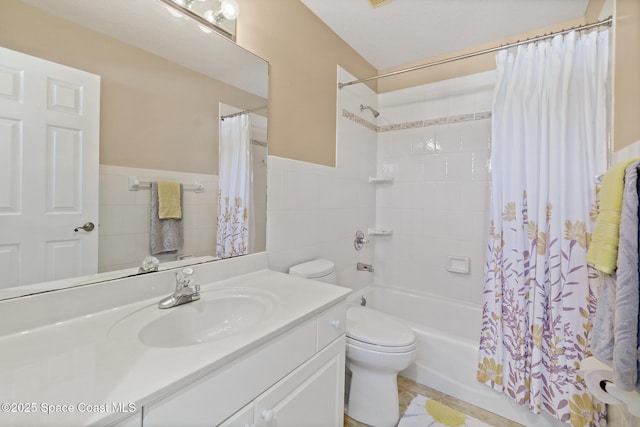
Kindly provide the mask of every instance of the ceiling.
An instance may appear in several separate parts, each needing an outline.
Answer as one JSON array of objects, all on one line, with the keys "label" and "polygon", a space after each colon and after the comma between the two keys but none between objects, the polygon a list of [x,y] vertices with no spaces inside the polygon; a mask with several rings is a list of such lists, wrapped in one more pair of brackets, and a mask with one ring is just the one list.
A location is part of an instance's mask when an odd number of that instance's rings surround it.
[{"label": "ceiling", "polygon": [[300,0],[348,44],[378,70],[382,70],[447,53],[584,16],[589,0],[392,0],[375,8],[371,7],[367,0]]}]

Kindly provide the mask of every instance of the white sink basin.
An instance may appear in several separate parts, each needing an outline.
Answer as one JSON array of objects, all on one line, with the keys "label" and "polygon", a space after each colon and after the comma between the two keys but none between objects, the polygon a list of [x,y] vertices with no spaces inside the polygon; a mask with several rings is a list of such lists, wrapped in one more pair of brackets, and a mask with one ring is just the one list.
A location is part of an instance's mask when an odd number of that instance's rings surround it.
[{"label": "white sink basin", "polygon": [[139,341],[148,346],[169,348],[195,345],[221,339],[233,335],[241,333],[252,327],[269,315],[277,305],[277,298],[269,292],[251,288],[227,288],[202,292],[200,300],[167,309],[159,309],[156,304],[148,306],[134,312],[120,320],[112,327],[109,333],[111,337],[136,334]]}]

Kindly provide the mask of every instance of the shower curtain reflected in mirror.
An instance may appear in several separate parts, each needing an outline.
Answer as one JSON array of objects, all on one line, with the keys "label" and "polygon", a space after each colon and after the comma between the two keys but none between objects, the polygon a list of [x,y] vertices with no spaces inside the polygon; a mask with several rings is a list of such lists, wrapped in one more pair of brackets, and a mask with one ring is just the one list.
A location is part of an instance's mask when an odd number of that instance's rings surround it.
[{"label": "shower curtain reflected in mirror", "polygon": [[252,162],[249,118],[248,113],[225,118],[221,124],[218,211],[216,257],[225,258],[247,254],[249,249],[249,242],[251,215]]},{"label": "shower curtain reflected in mirror", "polygon": [[578,35],[574,32],[551,40],[500,52],[497,57],[497,77],[492,114],[492,199],[490,207],[490,228],[485,270],[484,305],[477,380],[508,395],[519,404],[536,413],[544,411],[574,426],[598,425],[605,420],[605,405],[593,398],[578,374],[579,362],[590,353],[591,323],[596,303],[586,259],[596,208],[596,189],[594,177],[606,170],[608,99],[608,31]]}]

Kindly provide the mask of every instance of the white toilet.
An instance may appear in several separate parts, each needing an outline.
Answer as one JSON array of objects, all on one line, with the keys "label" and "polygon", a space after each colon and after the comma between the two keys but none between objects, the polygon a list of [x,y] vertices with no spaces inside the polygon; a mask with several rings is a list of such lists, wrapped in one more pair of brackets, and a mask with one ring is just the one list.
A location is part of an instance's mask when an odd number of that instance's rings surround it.
[{"label": "white toilet", "polygon": [[[356,420],[374,427],[394,427],[400,418],[397,383],[397,373],[405,369],[414,361],[416,350],[415,335],[408,326],[397,319],[367,307],[354,306],[347,309],[346,344],[346,364],[351,373],[350,389],[348,392],[347,415]],[[317,259],[294,266],[289,269],[289,274],[335,284],[334,262],[323,259]]]}]

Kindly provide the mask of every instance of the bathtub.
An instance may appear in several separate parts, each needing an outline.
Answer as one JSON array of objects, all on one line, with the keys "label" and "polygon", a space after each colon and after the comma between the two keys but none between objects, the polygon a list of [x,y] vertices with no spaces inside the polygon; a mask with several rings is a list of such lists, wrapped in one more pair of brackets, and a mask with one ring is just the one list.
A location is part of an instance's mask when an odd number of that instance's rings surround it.
[{"label": "bathtub", "polygon": [[426,293],[417,292],[390,287],[373,285],[352,293],[349,297],[350,304],[359,304],[362,297],[366,298],[367,306],[399,318],[409,325],[417,336],[417,355],[415,363],[400,374],[417,382],[529,427],[566,427],[566,425],[546,414],[535,415],[518,405],[505,395],[494,391],[476,381],[477,359],[482,310],[480,306],[444,298]]}]

